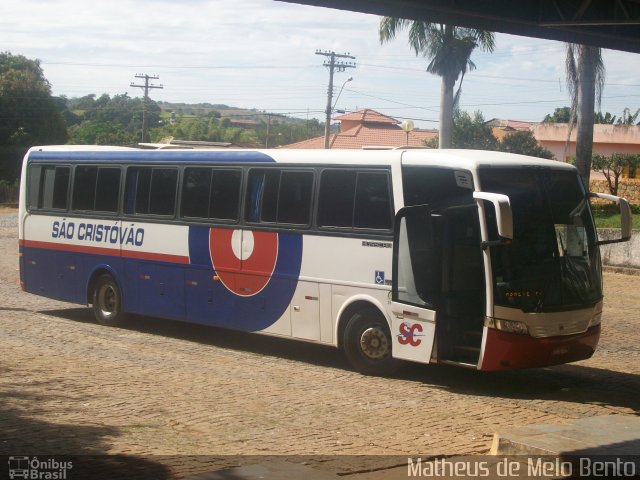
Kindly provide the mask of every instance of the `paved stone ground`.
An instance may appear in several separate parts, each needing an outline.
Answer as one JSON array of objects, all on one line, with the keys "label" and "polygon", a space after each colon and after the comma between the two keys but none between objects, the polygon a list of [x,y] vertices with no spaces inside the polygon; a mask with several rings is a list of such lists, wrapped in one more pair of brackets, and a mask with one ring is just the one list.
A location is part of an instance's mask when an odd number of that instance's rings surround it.
[{"label": "paved stone ground", "polygon": [[[393,378],[369,378],[351,371],[342,356],[332,348],[136,316],[126,328],[104,328],[94,323],[90,309],[22,293],[18,284],[17,249],[15,215],[0,215],[0,455],[105,454],[137,458],[155,477],[196,472],[242,461],[224,455],[313,455],[309,461],[319,468],[349,475],[372,459],[348,460],[337,455],[380,455],[376,463],[382,468],[397,460],[381,455],[460,455],[488,453],[495,430],[540,423],[561,424],[571,419],[610,414],[636,415],[640,414],[640,338],[638,334],[640,305],[640,277],[609,273],[605,275],[606,302],[600,348],[592,359],[571,365],[525,371],[486,374],[451,367],[409,365]],[[185,455],[206,455],[215,457],[181,457]]]}]

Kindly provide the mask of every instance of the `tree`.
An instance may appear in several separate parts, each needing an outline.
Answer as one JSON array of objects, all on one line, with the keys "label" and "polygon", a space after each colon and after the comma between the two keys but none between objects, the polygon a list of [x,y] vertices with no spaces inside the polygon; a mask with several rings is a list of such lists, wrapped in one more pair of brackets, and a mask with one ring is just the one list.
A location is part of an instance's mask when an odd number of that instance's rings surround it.
[{"label": "tree", "polygon": [[640,155],[615,153],[610,156],[606,156],[598,154],[593,155],[592,166],[595,170],[599,170],[604,174],[607,181],[610,193],[617,196],[619,184],[619,180],[625,168],[632,170],[640,167]]},{"label": "tree", "polygon": [[[84,97],[76,98],[67,101],[67,107],[73,115],[79,118],[80,128],[71,129],[71,143],[77,143],[102,144],[102,140],[94,140],[99,138],[104,139],[113,139],[110,143],[117,144],[133,143],[141,139],[143,102],[142,98],[130,98],[127,93],[112,96],[103,93],[99,98],[92,94]],[[160,117],[160,108],[156,102],[149,100],[148,105],[149,125],[159,125]]]},{"label": "tree", "polygon": [[[473,51],[478,48],[484,51],[492,52],[495,46],[494,33],[483,30],[466,28],[443,24],[394,18],[390,17],[384,17],[379,24],[379,38],[381,43],[387,42],[395,38],[397,33],[405,28],[409,29],[409,45],[415,51],[416,55],[421,54],[430,60],[426,71],[442,77],[441,88],[439,144],[440,148],[451,148],[452,140],[454,105],[459,97],[462,80],[467,71],[475,69],[475,65],[470,58]],[[454,99],[454,85],[460,77],[460,84]]]},{"label": "tree", "polygon": [[616,116],[611,114],[610,112],[606,112],[604,115],[600,112],[595,112],[594,121],[595,124],[615,124],[616,122]]},{"label": "tree", "polygon": [[[464,111],[456,110],[454,114],[453,123],[451,148],[466,149],[491,150],[496,150],[498,146],[498,141],[492,132],[491,126],[487,125],[481,112],[479,111],[474,112],[473,116]],[[438,146],[436,137],[424,142],[427,148],[437,148]]]},{"label": "tree", "polygon": [[551,159],[555,158],[552,152],[538,144],[533,134],[530,130],[512,132],[501,139],[498,146],[498,150],[505,152],[527,155],[542,158]]},{"label": "tree", "polygon": [[481,112],[477,110],[472,116],[467,112],[457,110],[454,115],[454,123],[452,137],[452,148],[488,150],[496,150],[498,144],[497,140],[493,134],[491,126],[487,125]]},{"label": "tree", "polygon": [[588,189],[591,166],[591,161],[593,142],[593,128],[595,116],[594,109],[596,102],[599,106],[604,85],[605,69],[600,48],[585,45],[567,44],[566,68],[567,72],[567,82],[572,101],[571,110],[571,118],[568,134],[568,139],[575,120],[576,127],[576,166],[584,184]]},{"label": "tree", "polygon": [[632,114],[630,108],[625,108],[622,115],[617,122],[618,125],[635,125],[638,118],[640,114],[640,109],[636,110],[636,112]]},{"label": "tree", "polygon": [[17,177],[21,158],[30,146],[65,143],[67,138],[65,122],[51,93],[50,85],[44,76],[38,60],[32,60],[20,55],[14,55],[4,51],[0,56],[0,125],[0,177],[12,181]]},{"label": "tree", "polygon": [[112,122],[99,122],[85,121],[69,128],[69,134],[70,136],[69,143],[73,144],[96,145],[124,145],[134,143],[136,140],[132,134],[126,131],[124,127],[120,124]]},{"label": "tree", "polygon": [[[571,107],[563,107],[561,108],[556,108],[553,114],[548,114],[543,118],[543,123],[565,123],[569,124],[571,121]],[[621,123],[621,119],[613,115],[609,112],[603,113],[599,111],[594,113],[594,124],[610,124]]]},{"label": "tree", "polygon": [[543,118],[543,123],[569,123],[571,118],[571,107],[563,107],[561,108],[556,108],[552,114],[548,114]]}]

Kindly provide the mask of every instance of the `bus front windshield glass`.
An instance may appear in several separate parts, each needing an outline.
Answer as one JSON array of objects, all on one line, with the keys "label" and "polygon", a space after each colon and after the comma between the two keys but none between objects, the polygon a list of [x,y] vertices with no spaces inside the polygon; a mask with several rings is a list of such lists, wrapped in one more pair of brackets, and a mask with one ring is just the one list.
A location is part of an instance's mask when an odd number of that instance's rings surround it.
[{"label": "bus front windshield glass", "polygon": [[[538,312],[590,306],[602,298],[602,286],[599,251],[595,244],[596,232],[589,206],[588,196],[579,177],[574,171],[529,167],[509,168],[483,168],[479,174],[483,191],[508,194],[512,205],[514,226],[512,243],[493,247],[491,251],[495,305],[519,308],[526,312]],[[489,207],[487,218],[491,237],[496,239],[494,213]]]}]

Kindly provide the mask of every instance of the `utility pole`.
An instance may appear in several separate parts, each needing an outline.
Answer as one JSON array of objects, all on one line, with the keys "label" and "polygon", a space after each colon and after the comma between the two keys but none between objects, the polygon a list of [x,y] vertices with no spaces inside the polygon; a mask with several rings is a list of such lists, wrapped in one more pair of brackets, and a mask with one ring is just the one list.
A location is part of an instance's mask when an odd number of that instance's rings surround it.
[{"label": "utility pole", "polygon": [[149,83],[150,80],[155,80],[160,78],[156,75],[151,76],[146,74],[136,74],[135,78],[145,79],[144,85],[137,85],[131,82],[130,86],[133,87],[144,88],[143,111],[142,140],[142,142],[149,142],[148,131],[148,93],[150,89],[162,89],[163,85],[156,86]]},{"label": "utility pole", "polygon": [[343,72],[348,68],[355,68],[356,64],[353,62],[336,61],[336,59],[341,59],[346,58],[354,60],[356,58],[348,53],[344,54],[337,54],[332,51],[326,51],[316,50],[315,54],[327,57],[323,65],[329,68],[330,78],[329,76],[328,94],[326,110],[325,132],[324,141],[324,148],[329,149],[329,137],[332,109],[333,83],[334,71]]},{"label": "utility pole", "polygon": [[266,137],[265,144],[265,148],[269,148],[269,141],[271,122],[271,114],[267,114],[268,121],[267,124]]}]

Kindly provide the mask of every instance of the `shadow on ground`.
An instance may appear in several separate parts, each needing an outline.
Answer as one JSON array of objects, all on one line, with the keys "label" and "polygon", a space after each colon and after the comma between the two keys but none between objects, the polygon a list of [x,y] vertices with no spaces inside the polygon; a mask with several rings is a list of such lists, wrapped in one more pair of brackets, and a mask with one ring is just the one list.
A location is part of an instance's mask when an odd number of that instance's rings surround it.
[{"label": "shadow on ground", "polygon": [[[109,448],[109,438],[119,435],[119,429],[109,426],[60,424],[45,418],[46,412],[40,406],[41,396],[12,388],[6,381],[0,389],[0,455],[5,455],[8,462],[10,456],[36,458],[41,462],[47,462],[50,458],[60,462],[73,462],[66,478],[101,479],[139,479],[154,478],[160,480],[170,478],[170,473],[167,467],[148,457],[144,458],[124,455],[103,455]],[[60,402],[69,403],[81,401],[76,396],[67,398],[59,398]],[[3,377],[8,378],[13,373],[5,367],[2,372]],[[0,470],[6,473],[7,463],[3,462]],[[46,381],[39,386],[46,388]],[[39,469],[44,473],[47,469]]]},{"label": "shadow on ground", "polygon": [[[640,375],[618,371],[573,364],[536,369],[501,372],[481,372],[450,366],[407,364],[394,377],[400,379],[422,383],[431,387],[464,394],[519,399],[534,399],[605,405],[627,408],[640,416]],[[206,326],[142,316],[132,315],[124,328],[146,334],[169,337],[218,347],[308,363],[320,366],[349,370],[349,366],[342,354],[333,347]],[[70,308],[58,310],[46,310],[41,313],[84,323],[94,323],[92,312],[86,308]]]}]

